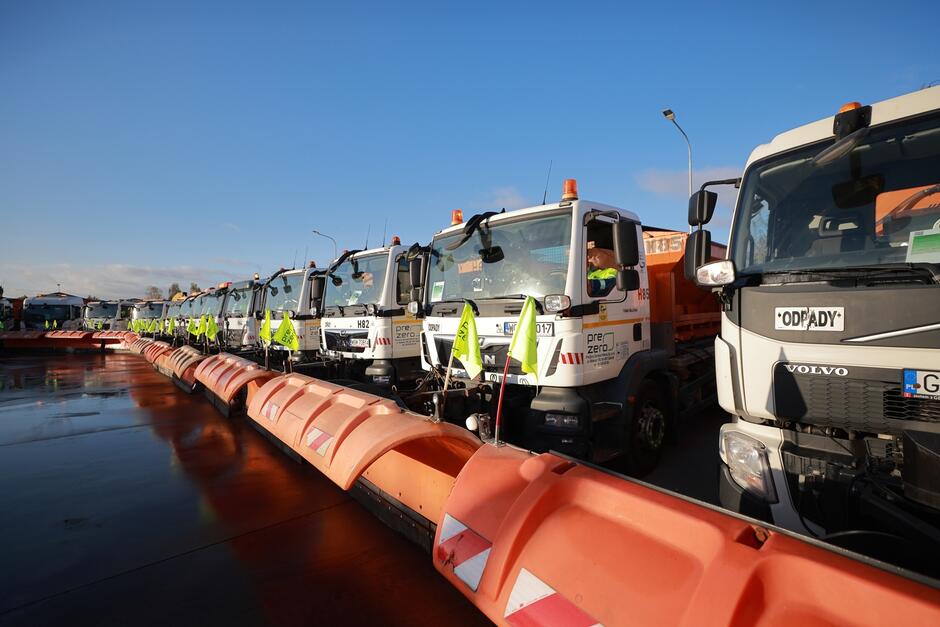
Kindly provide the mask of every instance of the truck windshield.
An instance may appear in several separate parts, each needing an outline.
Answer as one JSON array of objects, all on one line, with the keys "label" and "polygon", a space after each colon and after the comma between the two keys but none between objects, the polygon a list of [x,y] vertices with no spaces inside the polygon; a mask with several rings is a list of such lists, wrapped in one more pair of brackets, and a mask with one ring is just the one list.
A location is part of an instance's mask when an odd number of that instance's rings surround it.
[{"label": "truck windshield", "polygon": [[202,297],[202,302],[200,310],[200,314],[217,317],[220,315],[225,294],[224,292],[213,292]]},{"label": "truck windshield", "polygon": [[252,290],[251,286],[244,288],[236,289],[229,291],[225,306],[225,314],[231,317],[241,318],[247,316],[251,304]]},{"label": "truck windshield", "polygon": [[139,305],[136,309],[136,319],[153,319],[161,317],[163,310],[163,305],[148,304],[146,305]]},{"label": "truck windshield", "polygon": [[432,243],[429,275],[426,289],[430,303],[464,298],[481,299],[523,295],[538,297],[565,292],[570,247],[572,218],[570,212],[534,217],[508,222],[485,224],[479,228],[465,241],[461,242],[465,236],[462,232],[437,238]]},{"label": "truck windshield", "polygon": [[86,318],[114,318],[117,316],[118,308],[118,303],[95,303],[87,306],[86,311]]},{"label": "truck windshield", "polygon": [[[324,307],[328,307],[377,304],[380,300],[385,282],[388,259],[388,253],[382,253],[348,259],[332,271],[333,278],[327,279]],[[334,284],[339,281],[339,285]]]},{"label": "truck windshield", "polygon": [[283,274],[272,279],[266,289],[265,308],[273,312],[280,312],[287,310],[296,313],[299,309],[302,287],[303,271],[289,274]]},{"label": "truck windshield", "polygon": [[756,163],[746,172],[732,230],[731,255],[739,274],[785,273],[795,271],[824,270],[916,263],[940,263],[940,115],[933,114],[871,129],[867,137],[843,157],[824,164],[814,164],[814,157],[834,141],[828,140]]},{"label": "truck windshield", "polygon": [[24,309],[23,316],[25,321],[30,322],[39,322],[57,320],[67,320],[71,318],[70,313],[70,307],[67,305],[57,305],[40,304],[36,305],[27,305]]}]

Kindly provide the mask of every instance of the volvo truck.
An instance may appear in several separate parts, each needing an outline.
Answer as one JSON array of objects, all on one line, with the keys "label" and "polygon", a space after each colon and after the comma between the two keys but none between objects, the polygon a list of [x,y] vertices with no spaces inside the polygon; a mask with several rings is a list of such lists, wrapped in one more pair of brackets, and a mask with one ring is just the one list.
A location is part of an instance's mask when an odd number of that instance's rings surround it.
[{"label": "volvo truck", "polygon": [[[717,299],[683,279],[685,233],[642,226],[638,215],[613,206],[579,198],[575,180],[568,179],[561,201],[512,211],[481,213],[434,234],[427,256],[411,265],[424,300],[411,308],[423,312],[422,357],[423,368],[436,376],[438,386],[404,399],[416,410],[439,414],[445,421],[464,422],[487,440],[495,434],[493,420],[510,342],[526,297],[537,299],[537,374],[526,374],[517,360],[509,362],[501,431],[504,440],[537,451],[554,450],[599,463],[611,462],[634,474],[645,474],[657,464],[666,438],[677,434],[678,418],[714,401],[714,376],[711,345],[719,320]],[[446,396],[438,384],[445,379],[459,318],[466,303],[474,309],[483,367],[481,380],[471,380],[458,360],[453,362]],[[725,256],[722,247],[715,246],[715,258]]]},{"label": "volvo truck", "polygon": [[324,353],[331,360],[339,377],[384,387],[409,388],[423,378],[420,357],[421,320],[406,309],[412,297],[409,249],[401,245],[399,237],[393,237],[389,246],[365,250],[347,251],[332,263],[326,274],[321,330]]},{"label": "volvo truck", "polygon": [[714,288],[722,304],[721,332],[715,343],[719,402],[734,418],[720,432],[720,498],[722,506],[897,563],[940,575],[940,558],[940,86],[869,105],[847,103],[833,116],[784,132],[752,151],[744,171],[733,217],[727,259],[706,264],[699,253],[711,238],[705,227],[714,212],[717,193],[704,187],[689,200],[689,224],[697,229],[690,238],[690,272],[700,284]]}]

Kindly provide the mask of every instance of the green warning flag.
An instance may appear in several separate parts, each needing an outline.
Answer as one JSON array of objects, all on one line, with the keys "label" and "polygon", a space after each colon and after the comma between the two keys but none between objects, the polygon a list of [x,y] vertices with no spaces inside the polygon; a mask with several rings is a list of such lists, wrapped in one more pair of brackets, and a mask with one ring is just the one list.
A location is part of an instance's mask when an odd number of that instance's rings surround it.
[{"label": "green warning flag", "polygon": [[197,326],[194,318],[189,318],[189,320],[187,326],[187,332],[190,334],[195,335]]},{"label": "green warning flag", "polygon": [[279,344],[289,348],[293,351],[299,350],[299,340],[289,316],[288,311],[284,309],[282,321],[272,339]]},{"label": "green warning flag", "polygon": [[98,330],[103,330],[103,321],[98,321],[97,326]]},{"label": "green warning flag", "polygon": [[204,314],[200,316],[196,329],[195,334],[198,338],[205,334],[206,330],[206,315]]},{"label": "green warning flag", "polygon": [[218,333],[218,329],[216,321],[215,316],[209,316],[207,321],[206,334],[210,341],[215,341]]},{"label": "green warning flag", "polygon": [[483,368],[474,313],[472,307],[466,302],[457,328],[455,340],[452,349],[454,358],[460,361],[466,370],[470,378],[474,379],[482,372]]},{"label": "green warning flag", "polygon": [[155,334],[160,330],[158,320],[154,319],[153,319],[150,325],[151,331]]},{"label": "green warning flag", "polygon": [[175,331],[175,318],[171,317],[168,321],[168,333],[172,335]]},{"label": "green warning flag", "polygon": [[512,358],[517,359],[521,364],[522,371],[534,375],[537,381],[537,339],[536,306],[535,300],[531,297],[527,297],[513,334],[508,354]]},{"label": "green warning flag", "polygon": [[5,327],[4,323],[2,319],[0,319],[0,331],[2,331],[6,328]]},{"label": "green warning flag", "polygon": [[48,330],[49,328],[49,322],[50,321],[46,320],[44,322],[44,328]]},{"label": "green warning flag", "polygon": [[53,322],[53,329],[57,329],[58,327],[57,319],[54,319]]},{"label": "green warning flag", "polygon": [[271,311],[266,309],[264,322],[259,332],[259,337],[265,345],[270,345],[272,340],[271,321]]}]

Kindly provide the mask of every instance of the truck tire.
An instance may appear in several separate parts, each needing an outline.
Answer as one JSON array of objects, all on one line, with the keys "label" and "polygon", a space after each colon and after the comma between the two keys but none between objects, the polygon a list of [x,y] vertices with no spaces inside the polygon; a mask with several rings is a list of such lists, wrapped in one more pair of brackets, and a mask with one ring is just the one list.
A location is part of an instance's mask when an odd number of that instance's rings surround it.
[{"label": "truck tire", "polygon": [[652,471],[659,463],[664,445],[668,412],[661,386],[655,381],[648,379],[641,384],[632,406],[632,410],[625,423],[624,432],[625,440],[623,450],[624,470],[630,475],[640,477]]}]

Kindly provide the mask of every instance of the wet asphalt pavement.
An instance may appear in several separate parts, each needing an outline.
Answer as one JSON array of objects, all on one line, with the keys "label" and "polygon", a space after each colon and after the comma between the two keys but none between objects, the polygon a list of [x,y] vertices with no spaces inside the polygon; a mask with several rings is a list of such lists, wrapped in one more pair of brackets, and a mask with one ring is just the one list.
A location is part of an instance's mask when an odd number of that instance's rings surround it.
[{"label": "wet asphalt pavement", "polygon": [[0,565],[0,625],[136,625],[275,624],[483,625],[489,622],[433,569],[429,556],[378,521],[309,465],[300,465],[284,455],[243,420],[224,420],[201,395],[187,396],[136,354],[60,355],[36,357],[0,356]]},{"label": "wet asphalt pavement", "polygon": [[[288,458],[241,419],[225,419],[200,395],[186,395],[139,356],[128,354],[86,355],[0,356],[0,538],[0,625],[94,624],[99,625],[277,624],[488,625],[488,621],[434,570],[429,556],[375,519],[347,495],[312,468]],[[661,467],[643,480],[707,501],[716,502],[717,434],[725,415],[715,410],[684,421],[680,443],[667,448]]]}]

